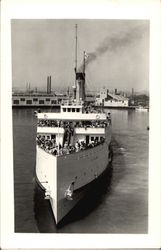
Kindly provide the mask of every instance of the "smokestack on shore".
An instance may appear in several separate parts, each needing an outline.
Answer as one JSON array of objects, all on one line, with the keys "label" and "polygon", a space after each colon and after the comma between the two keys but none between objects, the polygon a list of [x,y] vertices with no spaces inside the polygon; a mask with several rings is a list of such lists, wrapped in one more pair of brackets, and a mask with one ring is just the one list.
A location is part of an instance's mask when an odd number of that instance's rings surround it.
[{"label": "smokestack on shore", "polygon": [[49,92],[51,95],[51,76],[49,76]]},{"label": "smokestack on shore", "polygon": [[47,94],[51,94],[51,76],[47,76]]},{"label": "smokestack on shore", "polygon": [[49,76],[47,76],[47,95],[49,92]]}]

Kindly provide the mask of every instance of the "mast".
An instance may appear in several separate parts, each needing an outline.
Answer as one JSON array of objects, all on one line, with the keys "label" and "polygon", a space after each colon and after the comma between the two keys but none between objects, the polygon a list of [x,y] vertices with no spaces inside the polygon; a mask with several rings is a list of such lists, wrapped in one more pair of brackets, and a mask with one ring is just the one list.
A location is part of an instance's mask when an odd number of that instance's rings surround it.
[{"label": "mast", "polygon": [[75,24],[75,85],[73,86],[74,94],[74,98],[76,101],[80,101],[80,99],[83,100],[85,99],[85,65],[86,53],[84,50],[83,55],[83,67],[81,71],[83,72],[77,72],[77,24]]},{"label": "mast", "polygon": [[[77,72],[77,24],[75,24],[75,76]],[[75,78],[75,88],[76,86],[76,76]]]},{"label": "mast", "polygon": [[77,24],[75,24],[75,69],[74,67],[75,75],[75,82],[73,87],[73,91],[74,99],[76,99],[76,95],[77,83],[76,74],[77,76]]},{"label": "mast", "polygon": [[84,50],[83,55],[83,73],[85,73],[85,58],[86,52]]},{"label": "mast", "polygon": [[86,53],[84,50],[83,55],[83,79],[84,77],[83,82],[83,93],[84,101],[86,96],[85,91],[85,69],[86,57]]}]

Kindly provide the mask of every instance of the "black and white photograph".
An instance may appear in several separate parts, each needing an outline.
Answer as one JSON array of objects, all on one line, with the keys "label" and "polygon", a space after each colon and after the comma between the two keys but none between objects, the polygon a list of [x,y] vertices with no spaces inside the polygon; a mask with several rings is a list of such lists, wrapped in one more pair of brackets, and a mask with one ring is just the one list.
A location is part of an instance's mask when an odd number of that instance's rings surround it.
[{"label": "black and white photograph", "polygon": [[[83,246],[83,237],[95,237],[94,242],[102,236],[113,237],[118,236],[119,241],[129,247],[126,241],[126,235],[133,236],[140,238],[140,249],[143,244],[142,236],[148,239],[150,233],[153,242],[158,242],[158,234],[151,229],[152,223],[153,208],[158,215],[159,208],[156,191],[159,186],[159,146],[157,141],[159,137],[160,115],[157,120],[154,111],[159,110],[160,101],[157,97],[160,90],[158,82],[154,76],[158,69],[159,63],[152,64],[153,56],[158,54],[154,48],[158,41],[152,37],[155,22],[145,15],[133,17],[122,15],[98,15],[84,15],[82,7],[73,8],[71,16],[65,14],[65,6],[62,14],[56,15],[56,8],[60,10],[59,4],[55,5],[54,14],[45,13],[45,6],[43,16],[35,14],[36,9],[43,11],[41,4],[33,7],[34,11],[31,15],[19,14],[18,18],[9,11],[10,20],[7,27],[9,41],[8,54],[10,58],[10,67],[3,67],[2,78],[6,84],[3,88],[3,103],[7,103],[6,109],[3,108],[2,117],[4,121],[2,127],[2,139],[4,146],[2,153],[3,166],[2,177],[8,190],[2,193],[2,200],[7,200],[3,205],[3,214],[7,203],[8,220],[5,226],[5,233],[9,227],[10,236],[21,237],[21,244],[23,238],[33,236],[34,240],[45,237],[41,247],[45,248],[51,237],[53,246],[62,246],[63,240],[56,243],[58,236],[67,237],[68,244],[74,244],[71,237],[80,236],[81,240],[77,247]],[[100,248],[108,245],[113,247],[117,240],[107,244],[100,241]],[[74,8],[80,14],[73,14]],[[2,62],[5,55],[2,50]],[[4,216],[2,224],[6,221]],[[5,44],[3,39],[3,48]]]},{"label": "black and white photograph", "polygon": [[15,216],[15,232],[76,233],[147,233],[148,227],[148,152],[149,130],[149,20],[58,20],[12,20],[12,65],[13,87],[12,101],[13,113],[14,170]]}]

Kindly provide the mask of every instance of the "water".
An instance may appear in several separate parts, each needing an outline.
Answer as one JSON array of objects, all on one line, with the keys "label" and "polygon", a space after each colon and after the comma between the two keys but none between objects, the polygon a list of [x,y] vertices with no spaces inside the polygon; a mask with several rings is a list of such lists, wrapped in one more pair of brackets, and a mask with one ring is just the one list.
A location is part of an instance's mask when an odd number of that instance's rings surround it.
[{"label": "water", "polygon": [[110,173],[107,174],[102,181],[99,192],[96,192],[81,204],[71,213],[66,221],[60,226],[56,228],[50,206],[48,200],[44,200],[44,195],[40,188],[35,183],[35,148],[36,126],[36,120],[33,113],[34,109],[13,109],[14,158],[14,172],[15,204],[15,232],[56,233],[147,233],[148,227],[148,143],[149,137],[147,127],[149,124],[149,113],[136,112],[132,110],[111,110],[113,135],[112,138],[112,146],[114,154]]}]

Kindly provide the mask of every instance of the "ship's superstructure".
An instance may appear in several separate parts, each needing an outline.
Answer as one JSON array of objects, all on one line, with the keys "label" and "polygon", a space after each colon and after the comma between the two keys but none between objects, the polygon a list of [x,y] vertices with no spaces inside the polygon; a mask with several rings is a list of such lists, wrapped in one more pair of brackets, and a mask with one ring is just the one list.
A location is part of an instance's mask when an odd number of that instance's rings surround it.
[{"label": "ship's superstructure", "polygon": [[83,70],[77,73],[77,66],[75,69],[75,73],[76,79],[73,90],[74,90],[73,99],[68,100],[61,105],[60,112],[54,112],[36,113],[37,119],[37,123],[36,168],[36,174],[38,182],[45,191],[45,198],[50,200],[52,209],[56,223],[60,222],[63,217],[71,210],[84,195],[89,185],[97,179],[106,169],[108,164],[111,159],[110,151],[111,131],[111,119],[110,114],[105,113],[101,110],[96,109],[85,105],[85,58],[84,61]]}]

